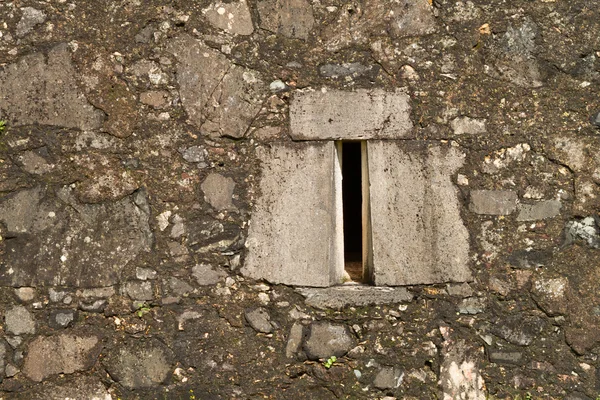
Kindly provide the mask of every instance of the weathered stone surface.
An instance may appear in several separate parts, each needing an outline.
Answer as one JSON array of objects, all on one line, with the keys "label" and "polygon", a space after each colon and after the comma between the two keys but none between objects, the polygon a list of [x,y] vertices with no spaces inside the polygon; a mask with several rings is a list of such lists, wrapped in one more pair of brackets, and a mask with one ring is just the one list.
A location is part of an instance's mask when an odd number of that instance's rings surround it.
[{"label": "weathered stone surface", "polygon": [[456,135],[470,134],[473,135],[486,133],[486,121],[482,119],[476,119],[464,116],[456,118],[451,121],[450,126]]},{"label": "weathered stone surface", "polygon": [[5,328],[7,332],[15,335],[30,334],[35,334],[35,322],[30,312],[25,307],[17,305],[6,311],[4,316],[5,322]]},{"label": "weathered stone surface", "polygon": [[37,382],[39,382],[48,377],[59,373],[70,374],[79,371],[83,371],[92,367],[102,348],[102,345],[97,336],[86,334],[63,333],[59,335],[46,337],[42,336],[38,337],[29,344],[27,354],[24,361],[23,372],[27,377]]},{"label": "weathered stone surface", "polygon": [[541,328],[541,324],[540,320],[529,318],[525,318],[521,315],[516,315],[502,318],[494,323],[491,330],[494,334],[513,344],[521,346],[527,346],[531,344],[535,338],[540,332]]},{"label": "weathered stone surface", "polygon": [[133,300],[151,300],[154,298],[154,294],[151,282],[147,281],[141,281],[143,282],[135,281],[129,281],[124,286],[124,292]]},{"label": "weathered stone surface", "polygon": [[213,269],[211,265],[205,264],[197,264],[192,269],[192,275],[196,280],[197,283],[202,286],[218,284],[227,274],[223,271],[218,269]]},{"label": "weathered stone surface", "polygon": [[333,356],[340,357],[346,354],[352,348],[356,345],[356,340],[349,332],[348,328],[343,325],[334,324],[326,322],[315,322],[310,326],[309,334],[304,344],[304,349],[309,359],[314,360]]},{"label": "weathered stone surface", "polygon": [[260,17],[260,28],[291,38],[307,39],[311,32],[315,22],[312,10],[312,5],[307,0],[263,0],[258,2],[258,9]]},{"label": "weathered stone surface", "polygon": [[57,382],[45,382],[33,389],[23,393],[23,398],[32,399],[59,400],[75,399],[98,400],[115,400],[102,383],[100,379],[96,377],[82,375],[77,376],[73,379],[61,380]]},{"label": "weathered stone surface", "polygon": [[482,313],[485,309],[485,303],[482,298],[472,297],[463,299],[458,306],[458,312],[462,314],[470,314],[472,315]]},{"label": "weathered stone surface", "polygon": [[561,202],[557,200],[549,200],[545,201],[541,201],[537,203],[533,204],[519,204],[519,213],[517,216],[517,221],[526,221],[541,220],[554,217],[560,214],[562,206]]},{"label": "weathered stone surface", "polygon": [[65,328],[69,326],[73,322],[75,318],[75,311],[71,310],[56,310],[51,313],[50,318],[49,325],[55,328]]},{"label": "weathered stone surface", "polygon": [[348,306],[364,306],[376,304],[387,304],[405,302],[410,302],[414,296],[404,287],[395,288],[367,286],[338,286],[324,289],[312,288],[300,288],[296,290],[306,297],[306,304],[314,307],[326,309],[342,309]]},{"label": "weathered stone surface", "polygon": [[399,368],[391,367],[383,367],[377,374],[373,382],[373,386],[379,389],[385,390],[386,389],[394,389],[399,387],[402,382],[403,375],[403,371]]},{"label": "weathered stone surface", "polygon": [[506,190],[473,190],[470,194],[470,202],[469,209],[473,212],[478,214],[493,215],[507,215],[512,213],[517,207],[518,196],[514,191]]},{"label": "weathered stone surface", "polygon": [[333,142],[314,144],[275,145],[269,148],[261,148],[258,154],[262,162],[262,175],[260,183],[261,196],[257,201],[250,224],[247,242],[248,253],[241,272],[250,277],[292,285],[325,287],[342,281],[343,261],[333,249],[343,241],[342,232],[338,228],[341,217],[336,210],[336,204],[341,201],[341,193],[336,192],[333,185],[334,179],[334,163],[336,156]]},{"label": "weathered stone surface", "polygon": [[75,73],[67,45],[62,44],[55,47],[49,51],[47,58],[41,53],[34,53],[23,57],[16,63],[6,66],[4,70],[0,72],[0,110],[13,126],[35,124],[62,126],[81,129],[95,129],[101,126],[104,118],[104,114],[89,104],[78,89],[75,79]]},{"label": "weathered stone surface", "polygon": [[390,4],[375,0],[363,2],[360,6],[352,5],[345,6],[337,20],[325,27],[322,34],[327,50],[334,51],[347,47],[352,44],[366,44],[370,37],[386,34],[396,38],[425,35],[435,31],[435,21],[430,3],[426,0],[402,0]]},{"label": "weathered stone surface", "polygon": [[177,76],[180,89],[181,100],[187,112],[191,122],[212,136],[224,136],[239,138],[244,136],[250,124],[260,110],[263,96],[265,92],[264,84],[260,79],[257,72],[232,64],[225,56],[189,36],[182,36],[172,42],[168,50],[179,59]]},{"label": "weathered stone surface", "polygon": [[120,383],[127,388],[132,389],[154,387],[159,385],[167,379],[173,369],[172,355],[171,351],[159,341],[155,339],[148,340],[128,341],[110,351],[104,363],[108,372],[114,380]]},{"label": "weathered stone surface", "polygon": [[440,372],[439,381],[442,388],[444,399],[461,399],[484,400],[487,398],[484,380],[478,368],[481,356],[479,350],[472,345],[470,345],[463,339],[457,337],[451,328],[445,327],[439,327],[444,339],[442,346],[442,361],[440,367]]},{"label": "weathered stone surface", "polygon": [[540,308],[548,315],[553,316],[567,313],[569,303],[568,299],[569,283],[568,279],[564,277],[550,278],[540,277],[533,282],[531,291],[534,299]]},{"label": "weathered stone surface", "polygon": [[564,245],[568,245],[578,240],[582,240],[589,246],[593,248],[600,248],[600,234],[598,225],[595,217],[587,217],[580,220],[575,220],[567,222],[565,229],[565,241]]},{"label": "weathered stone surface", "polygon": [[148,91],[140,94],[140,102],[147,105],[151,106],[154,108],[159,109],[163,108],[169,104],[169,93],[165,91]]},{"label": "weathered stone surface", "polygon": [[20,300],[24,302],[28,302],[34,299],[36,295],[36,292],[34,288],[28,287],[23,287],[15,289],[15,294]]},{"label": "weathered stone surface", "polygon": [[514,351],[490,350],[489,354],[489,358],[491,363],[508,364],[519,364],[522,362],[523,354],[522,352]]},{"label": "weathered stone surface", "polygon": [[290,135],[295,140],[326,140],[393,139],[406,138],[414,136],[412,129],[413,125],[410,119],[410,109],[409,96],[401,91],[387,92],[379,89],[375,90],[364,90],[360,89],[353,92],[329,89],[325,91],[309,91],[296,93],[290,105]]},{"label": "weathered stone surface", "polygon": [[365,75],[374,80],[378,75],[380,68],[378,65],[365,65],[358,62],[352,62],[354,63],[330,64],[324,64],[319,67],[319,72],[322,76],[332,78],[342,78],[351,77],[353,78]]},{"label": "weathered stone surface", "polygon": [[30,7],[25,7],[21,8],[22,14],[21,18],[16,28],[16,37],[23,37],[28,33],[36,26],[43,23],[46,20],[47,16],[43,11]]},{"label": "weathered stone surface", "polygon": [[202,11],[207,20],[215,27],[229,33],[239,35],[251,35],[254,29],[249,8],[245,0],[241,0],[229,3],[217,2],[212,4],[207,8]]},{"label": "weathered stone surface", "polygon": [[457,148],[422,142],[405,141],[401,142],[372,141],[367,143],[369,170],[370,196],[370,223],[372,231],[373,261],[373,280],[376,285],[404,285],[467,281],[472,278],[468,265],[469,251],[469,236],[460,215],[460,206],[457,189],[453,184],[451,178],[464,162],[464,154]]},{"label": "weathered stone surface", "polygon": [[268,312],[263,308],[258,308],[251,310],[246,310],[245,314],[245,318],[252,328],[258,332],[265,333],[269,333],[273,330],[273,326],[270,320],[270,316]]},{"label": "weathered stone surface", "polygon": [[211,173],[205,179],[201,186],[206,201],[214,208],[220,211],[233,209],[235,208],[232,201],[232,197],[235,187],[235,183],[233,179],[229,177],[225,177],[217,173]]},{"label": "weathered stone surface", "polygon": [[65,187],[54,193],[41,187],[19,191],[16,195],[0,201],[0,219],[13,234],[14,239],[8,241],[6,257],[0,260],[0,284],[13,286],[66,285],[85,287],[109,286],[118,283],[122,268],[142,251],[149,251],[153,238],[149,225],[149,210],[145,192],[141,190],[118,201],[91,205],[78,202],[70,188]]},{"label": "weathered stone surface", "polygon": [[285,352],[287,358],[294,358],[301,348],[303,338],[304,334],[304,328],[302,324],[296,321],[292,326],[289,334]]}]

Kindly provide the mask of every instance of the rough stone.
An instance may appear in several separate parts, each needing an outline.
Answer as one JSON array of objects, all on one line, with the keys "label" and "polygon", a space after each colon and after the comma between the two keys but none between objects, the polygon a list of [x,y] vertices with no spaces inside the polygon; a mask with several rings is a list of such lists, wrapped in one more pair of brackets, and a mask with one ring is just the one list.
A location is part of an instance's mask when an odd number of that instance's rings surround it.
[{"label": "rough stone", "polygon": [[260,28],[291,38],[307,39],[313,30],[315,20],[313,15],[312,6],[307,0],[262,0],[258,2],[258,10],[260,17]]},{"label": "rough stone", "polygon": [[372,141],[367,143],[369,165],[368,169],[370,188],[369,205],[371,210],[370,223],[372,229],[373,267],[373,280],[376,285],[406,285],[469,281],[471,277],[469,262],[469,235],[461,218],[458,192],[452,181],[452,175],[464,164],[464,155],[458,148],[425,142],[402,141],[400,142]]},{"label": "rough stone", "polygon": [[545,201],[541,201],[535,204],[519,204],[519,212],[517,216],[517,221],[528,221],[541,220],[545,219],[552,218],[560,214],[562,206],[561,202],[557,200],[549,200]]},{"label": "rough stone", "polygon": [[96,360],[103,346],[96,335],[81,335],[69,333],[65,333],[54,336],[39,336],[29,344],[28,350],[23,365],[23,371],[26,376],[34,381],[39,382],[48,377],[59,373],[70,374],[79,371],[83,371],[92,367]]},{"label": "rough stone", "polygon": [[379,389],[385,390],[398,388],[402,382],[404,375],[403,371],[401,369],[393,367],[385,367],[380,369],[375,378],[373,382],[373,386]]},{"label": "rough stone", "polygon": [[459,135],[468,134],[472,135],[483,134],[487,132],[486,127],[486,121],[483,119],[476,119],[464,116],[456,118],[451,121],[450,126],[454,132],[455,135]]},{"label": "rough stone", "polygon": [[337,227],[341,217],[336,211],[336,202],[342,202],[332,186],[334,179],[333,167],[336,156],[333,142],[314,144],[302,143],[261,148],[258,153],[262,163],[262,177],[259,185],[262,196],[258,198],[253,212],[246,244],[248,251],[246,259],[241,271],[245,275],[259,279],[265,279],[273,283],[281,283],[292,285],[325,287],[342,282],[343,262],[331,249],[343,240],[342,232]]},{"label": "rough stone", "polygon": [[465,282],[466,283],[453,284],[449,284],[445,287],[447,292],[450,296],[469,297],[473,295],[473,290],[469,284]]},{"label": "rough stone", "polygon": [[245,0],[239,0],[239,1],[228,3],[219,2],[211,4],[208,8],[204,9],[202,12],[211,25],[226,32],[236,35],[251,35],[254,30],[251,14],[248,6]]},{"label": "rough stone", "polygon": [[41,156],[35,151],[24,151],[19,157],[19,162],[23,165],[23,169],[29,173],[38,175],[42,175],[52,171],[55,167],[55,165],[48,163],[45,158]]},{"label": "rough stone", "polygon": [[313,91],[297,92],[293,98],[290,107],[290,135],[295,140],[333,140],[396,139],[413,137],[413,125],[410,119],[410,109],[409,96],[401,91],[387,92],[379,89],[373,90],[365,90],[361,89],[351,92],[331,89],[324,91]]},{"label": "rough stone", "polygon": [[75,73],[67,45],[63,44],[51,49],[46,57],[41,53],[34,53],[23,57],[16,63],[7,65],[0,73],[0,110],[13,126],[36,124],[60,126],[85,130],[97,129],[102,125],[104,114],[90,105],[79,91],[75,79]]},{"label": "rough stone", "polygon": [[600,248],[600,235],[598,223],[595,217],[587,217],[580,220],[569,221],[565,227],[565,241],[564,246],[569,245],[578,240],[582,240],[589,246],[596,249]]},{"label": "rough stone", "polygon": [[178,60],[177,74],[180,91],[181,100],[191,122],[212,136],[224,136],[239,138],[245,135],[251,122],[259,112],[266,89],[257,72],[233,64],[221,53],[186,35],[173,41],[169,47],[169,51],[175,55]]},{"label": "rough stone", "polygon": [[522,352],[514,351],[499,351],[493,350],[489,352],[489,356],[490,362],[494,363],[503,364],[519,364],[522,362],[523,354]]},{"label": "rough stone", "polygon": [[472,315],[482,313],[485,309],[485,303],[483,299],[475,297],[470,297],[465,299],[464,299],[459,303],[458,308],[459,313],[464,314],[470,314]]},{"label": "rough stone", "polygon": [[447,327],[439,327],[444,339],[442,346],[442,359],[440,367],[439,383],[441,384],[444,399],[460,399],[485,400],[487,397],[485,390],[485,383],[481,374],[477,366],[481,360],[480,353],[477,349],[472,346],[468,345],[466,341],[457,337],[452,329]]},{"label": "rough stone", "polygon": [[5,373],[6,377],[13,377],[17,375],[20,371],[17,367],[11,364],[8,364],[5,369]]},{"label": "rough stone", "polygon": [[108,286],[118,283],[122,269],[131,260],[135,259],[140,252],[149,250],[154,239],[149,224],[149,210],[145,192],[141,190],[118,201],[101,204],[83,204],[78,201],[70,188],[64,187],[55,193],[40,187],[24,190],[0,202],[0,221],[7,225],[9,232],[13,232],[14,239],[8,241],[6,257],[0,260],[0,284],[12,286],[62,286],[95,287]]},{"label": "rough stone", "polygon": [[263,308],[258,308],[251,310],[246,310],[245,314],[245,318],[252,328],[258,332],[265,333],[269,333],[273,331],[273,326],[270,320],[270,316],[268,312]]},{"label": "rough stone", "polygon": [[413,295],[404,287],[393,288],[387,287],[361,286],[336,286],[329,288],[322,289],[316,288],[301,288],[297,289],[306,299],[306,304],[313,307],[324,309],[343,309],[349,306],[364,306],[376,304],[388,304],[406,302],[412,301]]},{"label": "rough stone", "polygon": [[21,18],[17,25],[16,30],[16,36],[20,38],[25,36],[28,33],[36,26],[46,21],[47,15],[43,11],[30,7],[25,7],[21,8],[22,14]]},{"label": "rough stone", "polygon": [[20,300],[24,302],[28,302],[34,299],[36,295],[36,293],[35,288],[29,287],[23,287],[15,289],[15,294]]},{"label": "rough stone", "polygon": [[330,51],[336,51],[354,44],[366,44],[371,36],[377,36],[383,34],[389,35],[394,39],[406,37],[426,35],[435,31],[435,21],[430,3],[426,0],[401,0],[391,4],[374,1],[365,2],[359,6],[351,5],[346,6],[343,11],[339,13],[338,19],[324,28],[322,34],[326,47]]},{"label": "rough stone", "polygon": [[139,340],[135,342],[127,342],[111,350],[104,362],[108,372],[113,379],[129,389],[134,389],[156,387],[163,383],[169,376],[173,369],[172,355],[171,351],[159,341],[155,339]]},{"label": "rough stone", "polygon": [[206,264],[197,264],[192,269],[192,274],[196,280],[197,283],[202,286],[215,285],[228,275],[224,271],[217,269],[213,269],[210,265]]},{"label": "rough stone", "polygon": [[5,322],[5,328],[6,332],[16,335],[29,334],[35,334],[35,320],[29,311],[23,306],[16,305],[6,311],[4,316]]},{"label": "rough stone", "polygon": [[192,163],[204,163],[207,155],[207,151],[203,147],[199,146],[191,146],[191,147],[180,149],[179,151],[185,161]]},{"label": "rough stone", "polygon": [[193,287],[186,282],[182,280],[175,277],[171,277],[168,282],[168,286],[171,293],[177,296],[183,296],[187,295],[193,291]]},{"label": "rough stone", "polygon": [[50,326],[57,328],[65,328],[69,326],[73,322],[75,318],[75,312],[72,310],[54,310],[50,316]]},{"label": "rough stone", "polygon": [[526,346],[530,345],[539,333],[541,325],[538,321],[523,317],[522,315],[516,315],[503,318],[493,324],[491,332],[512,344],[522,346]]},{"label": "rough stone", "polygon": [[567,312],[569,303],[568,299],[569,283],[568,279],[565,277],[552,278],[540,277],[533,281],[531,291],[534,299],[540,308],[547,314],[551,316],[562,315]]},{"label": "rough stone", "polygon": [[233,179],[229,177],[225,177],[216,173],[211,173],[206,178],[201,185],[201,188],[204,194],[205,200],[214,208],[220,211],[223,210],[228,210],[235,209],[232,200],[233,193],[235,188],[235,183]]},{"label": "rough stone", "polygon": [[518,200],[517,195],[514,191],[506,190],[472,190],[470,193],[470,200],[469,209],[476,214],[495,215],[509,215],[516,209]]},{"label": "rough stone", "polygon": [[350,77],[354,78],[365,75],[373,79],[375,79],[379,72],[380,67],[373,65],[366,65],[356,62],[352,63],[332,64],[325,64],[319,67],[319,72],[322,76],[332,78],[341,78]]},{"label": "rough stone", "polygon": [[301,349],[302,342],[304,334],[304,328],[302,324],[296,321],[292,326],[289,333],[285,351],[287,358],[294,358]]},{"label": "rough stone", "polygon": [[145,281],[140,282],[136,281],[129,281],[124,286],[124,292],[133,300],[152,300],[154,297],[154,293],[153,288],[151,282]]},{"label": "rough stone", "polygon": [[151,106],[156,109],[160,109],[166,107],[169,103],[169,93],[165,91],[148,91],[140,94],[140,102],[147,105]]},{"label": "rough stone", "polygon": [[332,356],[340,357],[346,354],[352,348],[356,345],[356,340],[350,333],[347,327],[343,325],[334,324],[326,322],[315,322],[310,326],[308,335],[303,347],[309,359],[314,360],[331,357]]},{"label": "rough stone", "polygon": [[136,278],[143,281],[149,280],[153,280],[157,278],[157,271],[153,269],[149,268],[142,268],[138,267],[137,269],[136,267]]}]

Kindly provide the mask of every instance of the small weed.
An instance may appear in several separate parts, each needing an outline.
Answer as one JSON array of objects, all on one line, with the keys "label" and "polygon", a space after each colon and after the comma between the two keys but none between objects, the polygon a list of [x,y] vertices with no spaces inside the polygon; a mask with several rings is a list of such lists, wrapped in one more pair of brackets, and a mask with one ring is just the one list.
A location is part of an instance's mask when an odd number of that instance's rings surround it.
[{"label": "small weed", "polygon": [[189,400],[196,400],[196,398],[194,394],[193,390],[190,389],[190,395]]},{"label": "small weed", "polygon": [[330,356],[323,364],[326,369],[327,369],[331,368],[336,361],[337,361],[337,357],[335,356]]},{"label": "small weed", "polygon": [[4,131],[6,128],[7,121],[3,120],[0,120],[0,133],[4,132]]},{"label": "small weed", "polygon": [[136,315],[140,318],[142,318],[144,314],[148,313],[151,309],[148,305],[144,304],[141,304],[136,311]]}]

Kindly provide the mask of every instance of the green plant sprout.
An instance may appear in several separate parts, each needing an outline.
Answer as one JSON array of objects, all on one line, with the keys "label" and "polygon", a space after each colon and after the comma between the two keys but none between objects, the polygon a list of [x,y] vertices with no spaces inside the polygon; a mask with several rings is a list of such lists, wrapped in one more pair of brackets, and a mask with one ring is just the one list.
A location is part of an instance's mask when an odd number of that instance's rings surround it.
[{"label": "green plant sprout", "polygon": [[330,369],[337,360],[337,358],[336,356],[332,356],[328,358],[323,364],[326,369]]},{"label": "green plant sprout", "polygon": [[136,311],[136,315],[140,318],[142,318],[144,314],[145,314],[151,310],[152,309],[145,304],[141,304]]},{"label": "green plant sprout", "polygon": [[0,133],[1,133],[5,130],[7,122],[6,120],[0,120]]}]

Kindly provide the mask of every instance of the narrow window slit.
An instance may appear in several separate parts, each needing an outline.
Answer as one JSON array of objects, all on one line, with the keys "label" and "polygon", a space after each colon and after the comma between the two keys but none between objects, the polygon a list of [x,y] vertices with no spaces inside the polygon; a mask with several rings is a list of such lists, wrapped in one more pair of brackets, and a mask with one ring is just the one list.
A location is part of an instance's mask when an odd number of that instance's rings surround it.
[{"label": "narrow window slit", "polygon": [[364,271],[364,265],[363,226],[364,220],[363,215],[364,211],[363,202],[363,162],[362,157],[364,144],[356,141],[340,142],[338,149],[341,153],[342,179],[343,225],[344,247],[344,266],[347,273],[354,282],[367,283],[366,275]]}]

